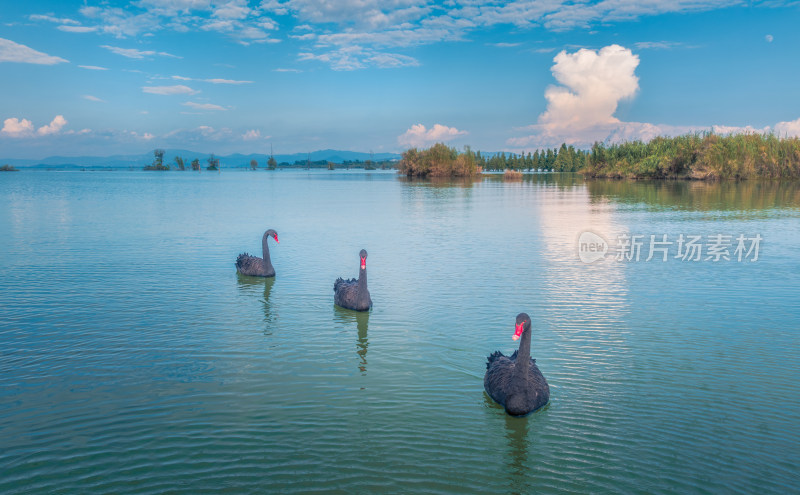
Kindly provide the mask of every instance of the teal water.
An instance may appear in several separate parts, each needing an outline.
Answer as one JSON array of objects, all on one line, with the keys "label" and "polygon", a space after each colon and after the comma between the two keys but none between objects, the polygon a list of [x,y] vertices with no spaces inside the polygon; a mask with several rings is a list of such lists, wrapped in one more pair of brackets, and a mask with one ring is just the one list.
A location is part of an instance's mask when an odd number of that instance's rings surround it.
[{"label": "teal water", "polygon": [[[390,173],[353,171],[202,172],[23,172],[0,175],[0,447],[0,493],[325,493],[795,493],[800,479],[800,274],[800,185],[756,182],[712,184],[584,181],[574,176],[535,175],[514,183],[490,176],[474,183],[407,182]],[[612,242],[622,234],[728,236],[762,237],[757,260],[697,261],[666,260],[615,261],[613,250],[605,260],[585,264],[578,256],[577,238],[587,229]],[[514,316],[526,310],[533,320],[532,353],[551,386],[551,404],[527,418],[510,418],[484,395],[482,384],[486,356],[493,351],[513,352]],[[332,285],[338,276],[357,276],[359,249],[367,248],[373,311],[362,315],[334,307]],[[237,276],[233,263],[239,251],[259,252],[262,232],[276,228],[282,241],[270,250],[278,277],[268,281]]]}]

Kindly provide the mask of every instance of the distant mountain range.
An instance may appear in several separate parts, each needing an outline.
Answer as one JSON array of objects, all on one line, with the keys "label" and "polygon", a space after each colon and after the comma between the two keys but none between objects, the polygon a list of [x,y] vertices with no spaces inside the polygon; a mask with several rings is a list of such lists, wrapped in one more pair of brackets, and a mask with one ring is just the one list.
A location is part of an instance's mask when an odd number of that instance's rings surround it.
[{"label": "distant mountain range", "polygon": [[[129,168],[140,169],[152,163],[155,155],[151,152],[134,155],[118,155],[103,157],[88,156],[74,157],[54,156],[41,159],[0,159],[0,164],[7,164],[19,168],[67,169],[74,168]],[[320,150],[309,153],[299,153],[273,156],[279,164],[294,164],[299,161],[305,163],[307,159],[312,162],[329,161],[338,164],[348,161],[364,161],[370,159],[375,161],[394,160],[400,159],[400,155],[395,153],[373,153],[333,150]],[[252,159],[257,160],[261,168],[265,168],[269,155],[265,154],[237,154],[214,156],[219,159],[222,168],[242,168],[249,167]],[[164,163],[174,165],[174,158],[178,156],[183,157],[187,169],[194,158],[200,160],[201,165],[204,169],[208,164],[207,160],[210,154],[178,149],[165,149]]]}]

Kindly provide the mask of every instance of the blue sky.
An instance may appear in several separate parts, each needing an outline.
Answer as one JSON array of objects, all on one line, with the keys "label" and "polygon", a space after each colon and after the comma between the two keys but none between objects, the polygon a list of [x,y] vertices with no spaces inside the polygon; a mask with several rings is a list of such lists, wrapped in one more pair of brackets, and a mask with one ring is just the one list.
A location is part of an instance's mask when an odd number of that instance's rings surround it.
[{"label": "blue sky", "polygon": [[328,149],[391,152],[443,142],[488,151],[523,151],[569,143],[583,148],[598,140],[646,139],[700,130],[776,132],[781,135],[800,135],[800,5],[793,1],[736,2],[716,0],[557,0],[502,2],[474,0],[435,2],[416,0],[268,0],[0,1],[0,157],[13,158],[141,153],[157,148],[183,148],[209,153],[289,153]]}]

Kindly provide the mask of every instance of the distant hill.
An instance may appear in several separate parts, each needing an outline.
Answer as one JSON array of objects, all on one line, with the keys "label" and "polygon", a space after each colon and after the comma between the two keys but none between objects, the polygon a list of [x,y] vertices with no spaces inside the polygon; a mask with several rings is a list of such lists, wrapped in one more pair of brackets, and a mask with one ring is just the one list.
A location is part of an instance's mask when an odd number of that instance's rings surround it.
[{"label": "distant hill", "polygon": [[[95,168],[139,169],[153,162],[154,156],[152,151],[147,153],[135,155],[116,155],[104,157],[88,156],[53,156],[38,160],[32,159],[6,159],[0,158],[0,163],[11,165],[18,168],[65,169]],[[338,164],[348,161],[364,161],[370,159],[375,161],[394,160],[399,160],[401,155],[394,153],[371,153],[336,150],[319,150],[309,153],[299,153],[280,155],[275,155],[276,161],[280,164],[294,164],[299,161],[305,163],[308,159],[312,162],[332,162]],[[250,162],[253,158],[258,161],[259,167],[264,168],[269,157],[267,154],[236,154],[227,155],[215,155],[223,168],[245,168],[250,166]],[[192,160],[199,159],[202,167],[205,168],[210,154],[178,149],[165,149],[164,164],[174,164],[174,158],[178,156],[183,157],[187,169]]]}]

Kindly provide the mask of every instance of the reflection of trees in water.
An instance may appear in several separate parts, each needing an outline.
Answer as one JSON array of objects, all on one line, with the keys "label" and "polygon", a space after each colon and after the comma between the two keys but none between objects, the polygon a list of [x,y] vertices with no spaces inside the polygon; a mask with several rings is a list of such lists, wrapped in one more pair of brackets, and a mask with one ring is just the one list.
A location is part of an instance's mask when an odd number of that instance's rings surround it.
[{"label": "reflection of trees in water", "polygon": [[245,293],[256,295],[260,293],[264,295],[261,301],[263,306],[265,327],[264,334],[271,335],[270,326],[274,323],[276,316],[273,305],[270,301],[270,294],[276,279],[275,277],[264,278],[258,277],[245,276],[237,273],[239,289]]},{"label": "reflection of trees in water", "polygon": [[349,326],[355,323],[357,329],[356,352],[359,357],[358,367],[363,376],[366,374],[367,365],[368,333],[368,326],[370,311],[365,311],[361,312],[345,309],[338,306],[334,306],[336,320]]},{"label": "reflection of trees in water", "polygon": [[784,208],[788,206],[800,206],[800,184],[793,181],[750,180],[746,181],[699,181],[677,180],[641,181],[596,179],[585,181],[592,202],[605,199],[623,203],[641,203],[649,207],[658,208],[668,207],[687,208],[704,211],[717,210],[761,210],[773,208]]}]

